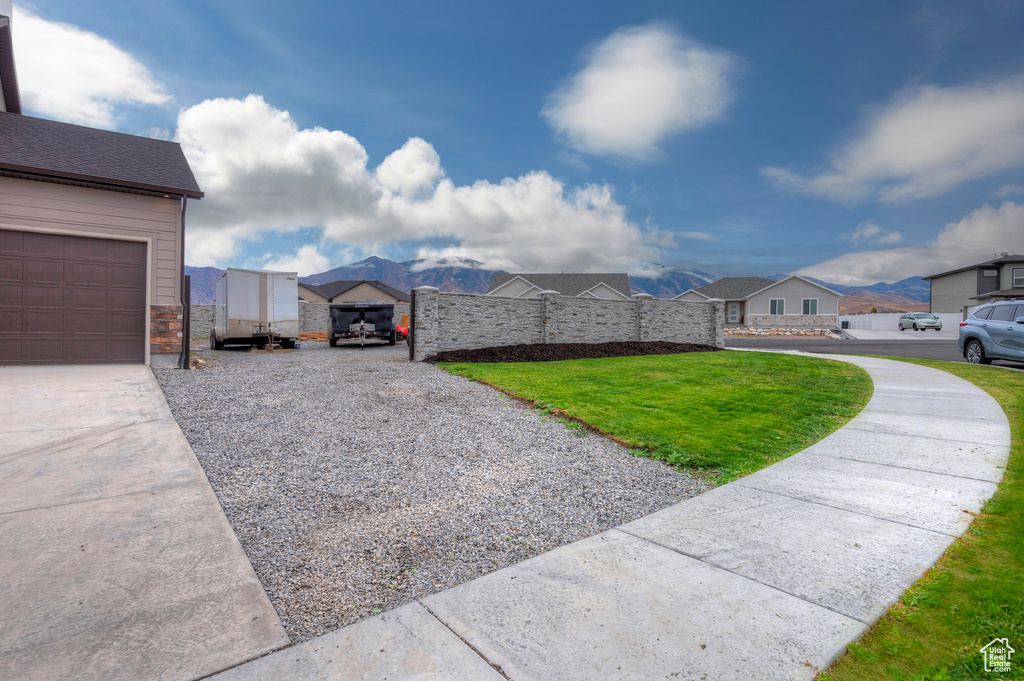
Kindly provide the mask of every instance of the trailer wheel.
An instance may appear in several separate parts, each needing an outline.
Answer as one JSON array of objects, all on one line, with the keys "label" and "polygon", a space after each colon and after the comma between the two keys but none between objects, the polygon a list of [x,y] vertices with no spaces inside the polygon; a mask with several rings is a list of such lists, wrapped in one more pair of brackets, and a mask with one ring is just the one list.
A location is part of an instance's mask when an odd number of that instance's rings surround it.
[{"label": "trailer wheel", "polygon": [[211,330],[210,337],[210,348],[213,350],[222,350],[224,346],[223,342],[217,341],[215,330]]},{"label": "trailer wheel", "polygon": [[295,345],[294,339],[281,339],[280,344],[282,349],[293,349]]},{"label": "trailer wheel", "polygon": [[389,336],[388,343],[390,346],[394,346],[396,343],[396,331],[392,330]]},{"label": "trailer wheel", "polygon": [[332,347],[336,347],[337,345],[337,339],[334,335],[332,331],[328,334],[328,338],[329,346]]}]

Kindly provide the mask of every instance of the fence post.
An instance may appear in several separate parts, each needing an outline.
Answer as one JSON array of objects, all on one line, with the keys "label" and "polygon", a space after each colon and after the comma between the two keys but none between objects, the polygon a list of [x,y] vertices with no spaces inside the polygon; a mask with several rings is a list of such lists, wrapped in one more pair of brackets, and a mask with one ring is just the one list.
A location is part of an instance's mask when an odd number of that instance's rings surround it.
[{"label": "fence post", "polygon": [[541,300],[541,325],[542,343],[545,344],[557,342],[557,325],[556,318],[558,310],[558,300],[559,292],[551,290],[540,291],[538,296]]},{"label": "fence post", "polygon": [[413,289],[411,316],[412,333],[411,340],[410,357],[411,361],[421,361],[426,357],[436,354],[438,350],[437,336],[439,297],[439,289],[435,287],[425,286]]},{"label": "fence post", "polygon": [[705,304],[711,304],[712,309],[709,318],[710,324],[709,335],[713,340],[713,346],[721,348],[725,346],[724,337],[725,309],[725,299],[710,298]]},{"label": "fence post", "polygon": [[648,318],[650,314],[652,305],[647,301],[653,300],[653,295],[644,293],[640,293],[632,296],[634,303],[634,313],[636,321],[636,330],[635,332],[636,340],[642,342],[650,340],[650,332],[651,324]]}]

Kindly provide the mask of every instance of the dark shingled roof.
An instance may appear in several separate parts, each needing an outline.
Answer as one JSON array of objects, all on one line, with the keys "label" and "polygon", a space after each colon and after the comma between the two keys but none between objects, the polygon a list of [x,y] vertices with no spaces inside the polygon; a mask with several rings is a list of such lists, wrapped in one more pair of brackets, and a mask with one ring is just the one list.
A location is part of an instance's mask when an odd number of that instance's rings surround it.
[{"label": "dark shingled roof", "polygon": [[716,298],[726,300],[740,300],[775,283],[773,280],[759,277],[725,277],[696,290],[701,293],[711,298]]},{"label": "dark shingled roof", "polygon": [[604,284],[628,297],[631,292],[628,275],[624,273],[580,274],[574,273],[564,274],[558,273],[536,274],[514,273],[495,273],[487,293],[490,293],[514,278],[520,277],[543,290],[554,290],[565,296],[577,296],[599,284]]},{"label": "dark shingled roof", "polygon": [[402,302],[410,302],[410,295],[379,281],[371,280],[340,280],[318,285],[302,283],[298,284],[329,300],[350,290],[361,284],[365,283]]},{"label": "dark shingled roof", "polygon": [[0,172],[50,179],[75,180],[89,184],[200,198],[204,196],[178,143],[141,137],[9,113],[0,113]]},{"label": "dark shingled roof", "polygon": [[921,278],[929,281],[935,278],[974,269],[978,269],[1010,263],[1024,262],[1024,255],[1008,255],[1002,257],[976,264],[967,266],[933,275]]}]

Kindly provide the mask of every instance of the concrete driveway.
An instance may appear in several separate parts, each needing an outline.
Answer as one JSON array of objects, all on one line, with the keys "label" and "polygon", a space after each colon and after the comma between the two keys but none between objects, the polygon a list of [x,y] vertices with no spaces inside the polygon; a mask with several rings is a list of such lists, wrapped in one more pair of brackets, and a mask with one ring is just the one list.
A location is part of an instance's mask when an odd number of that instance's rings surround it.
[{"label": "concrete driveway", "polygon": [[6,413],[0,429],[0,679],[196,679],[286,645],[290,642],[188,444],[171,415],[148,366],[0,367],[0,400]]}]

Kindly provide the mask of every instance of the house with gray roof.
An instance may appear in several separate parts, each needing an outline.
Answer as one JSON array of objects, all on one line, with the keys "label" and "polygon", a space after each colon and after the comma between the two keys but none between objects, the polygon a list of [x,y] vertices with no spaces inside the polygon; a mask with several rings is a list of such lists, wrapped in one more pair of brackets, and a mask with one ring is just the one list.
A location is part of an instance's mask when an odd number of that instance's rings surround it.
[{"label": "house with gray roof", "polygon": [[630,300],[631,292],[628,275],[623,273],[588,274],[569,273],[495,273],[486,295],[517,298],[537,298],[542,291],[556,291],[564,296],[613,300]]},{"label": "house with gray roof", "polygon": [[1004,252],[1000,257],[922,278],[930,282],[930,311],[934,313],[961,313],[965,319],[979,305],[1003,299],[1024,298],[1024,255],[1013,255]]},{"label": "house with gray roof", "polygon": [[692,289],[676,296],[674,300],[695,301],[718,299],[725,301],[725,326],[754,326],[763,328],[838,327],[838,303],[842,295],[826,287],[799,276],[793,275],[779,281],[758,277],[725,277],[698,289]]},{"label": "house with gray roof", "polygon": [[299,283],[299,298],[307,302],[332,303],[338,303],[357,302],[367,300],[382,300],[387,303],[410,302],[410,295],[379,281],[363,280],[339,280],[318,285]]},{"label": "house with gray roof", "polygon": [[9,2],[0,2],[0,261],[0,364],[23,365],[110,363],[178,364],[188,354],[184,328],[184,234],[187,201],[204,196],[178,143],[140,137],[22,115],[15,67]]}]

